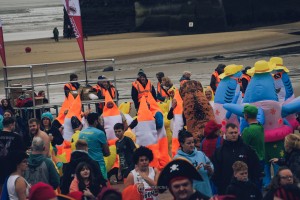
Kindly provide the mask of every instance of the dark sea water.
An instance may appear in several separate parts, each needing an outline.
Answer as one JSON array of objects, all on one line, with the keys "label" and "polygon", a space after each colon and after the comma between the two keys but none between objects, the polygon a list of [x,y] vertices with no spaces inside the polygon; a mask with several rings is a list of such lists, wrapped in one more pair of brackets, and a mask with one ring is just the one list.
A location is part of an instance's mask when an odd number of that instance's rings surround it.
[{"label": "dark sea water", "polygon": [[63,19],[63,6],[62,1],[58,0],[0,0],[0,18],[2,22],[4,34],[4,41],[12,41],[28,39],[45,38],[52,37],[52,31],[54,27],[58,27],[61,36],[62,35]]}]

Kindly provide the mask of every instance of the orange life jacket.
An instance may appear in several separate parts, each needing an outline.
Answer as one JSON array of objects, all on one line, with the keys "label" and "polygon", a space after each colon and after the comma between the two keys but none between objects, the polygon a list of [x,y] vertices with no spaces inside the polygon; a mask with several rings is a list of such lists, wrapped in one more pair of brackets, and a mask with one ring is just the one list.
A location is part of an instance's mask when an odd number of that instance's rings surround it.
[{"label": "orange life jacket", "polygon": [[[108,90],[104,88],[97,84],[98,85],[93,86],[93,87],[96,91],[97,92],[101,91],[102,96],[104,97],[106,91],[108,91]],[[116,96],[116,91],[114,86],[113,85],[109,85],[111,86],[110,88],[110,92],[112,93],[110,93],[112,98],[114,99]]]},{"label": "orange life jacket", "polygon": [[145,96],[147,98],[150,92],[150,95],[153,95],[151,94],[152,86],[151,82],[149,79],[146,86],[144,87],[140,82],[136,80],[136,82],[135,80],[132,84],[134,88],[135,87],[138,92],[138,102],[140,102],[140,98],[141,100],[142,96]]},{"label": "orange life jacket", "polygon": [[[247,80],[248,82],[249,83],[251,79],[250,76],[246,75],[247,74],[242,74],[242,75],[239,82],[241,89],[243,87],[242,84],[242,80],[243,78]],[[245,93],[243,91],[242,93],[242,97],[244,97]]]},{"label": "orange life jacket", "polygon": [[66,87],[71,91],[77,90],[71,83],[67,83],[66,85],[65,83],[65,87]]},{"label": "orange life jacket", "polygon": [[[157,85],[157,93],[158,93],[163,97],[169,97],[168,93],[163,89],[160,82],[158,82]],[[157,101],[159,101],[158,99]]]},{"label": "orange life jacket", "polygon": [[215,85],[217,88],[220,82],[220,80],[219,75],[217,71],[216,71],[212,74],[216,79],[216,85]]}]

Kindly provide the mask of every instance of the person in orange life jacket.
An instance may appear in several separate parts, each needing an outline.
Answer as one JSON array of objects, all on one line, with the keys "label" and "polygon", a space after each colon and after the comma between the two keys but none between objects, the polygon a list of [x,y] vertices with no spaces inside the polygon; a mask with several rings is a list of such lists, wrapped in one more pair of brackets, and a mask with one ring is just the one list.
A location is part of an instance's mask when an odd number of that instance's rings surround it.
[{"label": "person in orange life jacket", "polygon": [[190,79],[191,75],[192,75],[190,71],[184,71],[182,76],[179,81],[180,83],[180,87],[182,85],[187,81],[192,80]]},{"label": "person in orange life jacket", "polygon": [[[68,97],[69,92],[74,90],[78,90],[80,86],[81,85],[77,82],[71,82],[66,84],[65,84],[64,88],[65,96]],[[76,81],[78,80],[78,76],[77,75],[72,73],[70,76],[70,81]]]},{"label": "person in orange life jacket", "polygon": [[247,70],[252,68],[250,66],[246,66],[244,70],[242,70],[242,74],[243,73],[240,79],[241,84],[240,82],[240,84],[242,93],[242,97],[244,97],[245,92],[249,82],[250,82],[251,78],[247,73]]},{"label": "person in orange life jacket", "polygon": [[142,69],[138,72],[138,76],[136,80],[132,83],[131,96],[135,106],[136,110],[138,110],[139,104],[139,102],[142,96],[148,96],[148,94],[152,94],[153,98],[156,100],[157,100],[156,96],[156,92],[155,89],[150,80],[148,80],[146,75]]},{"label": "person in orange life jacket", "polygon": [[164,73],[162,72],[158,72],[156,75],[157,81],[158,79],[157,88],[157,99],[160,101],[165,101],[165,99],[169,96],[166,89],[163,86],[163,80],[161,79],[165,78]]},{"label": "person in orange life jacket", "polygon": [[[98,81],[96,85],[92,87],[92,91],[97,92],[97,95],[99,99],[105,99],[105,92],[108,91],[113,99],[117,97],[115,96],[118,96],[118,94],[115,88],[105,76],[101,75],[99,76],[98,77]],[[102,103],[96,104],[97,113],[102,114],[105,103],[104,102]]]},{"label": "person in orange life jacket", "polygon": [[210,85],[214,93],[215,93],[218,85],[220,81],[219,75],[223,73],[224,72],[224,68],[227,66],[223,64],[219,64],[215,70],[211,77]]}]

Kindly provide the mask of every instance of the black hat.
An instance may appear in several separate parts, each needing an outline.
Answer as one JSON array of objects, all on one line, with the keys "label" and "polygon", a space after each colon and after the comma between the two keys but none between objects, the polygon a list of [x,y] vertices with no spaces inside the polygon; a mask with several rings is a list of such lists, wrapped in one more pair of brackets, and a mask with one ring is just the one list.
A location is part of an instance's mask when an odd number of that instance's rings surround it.
[{"label": "black hat", "polygon": [[108,79],[103,75],[99,75],[101,76],[98,76],[98,80],[100,81],[104,81]]},{"label": "black hat", "polygon": [[189,179],[198,180],[203,181],[202,177],[191,163],[184,159],[175,159],[167,164],[160,173],[157,184],[160,193],[164,192],[167,188],[168,187],[171,180],[176,177],[186,177]]},{"label": "black hat", "polygon": [[141,76],[147,78],[145,73],[144,73],[143,69],[140,69],[138,73],[139,78]]},{"label": "black hat", "polygon": [[75,116],[73,116],[72,115],[71,120],[72,129],[74,129],[78,128],[81,124],[80,120]]},{"label": "black hat", "polygon": [[74,73],[70,74],[70,81],[72,81],[76,78],[77,78],[79,77],[75,74]]}]

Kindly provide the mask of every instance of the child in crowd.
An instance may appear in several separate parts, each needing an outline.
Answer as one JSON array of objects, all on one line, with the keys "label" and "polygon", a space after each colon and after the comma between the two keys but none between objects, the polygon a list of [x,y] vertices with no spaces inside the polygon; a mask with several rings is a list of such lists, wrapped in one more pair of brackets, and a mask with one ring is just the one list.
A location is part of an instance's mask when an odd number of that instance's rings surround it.
[{"label": "child in crowd", "polygon": [[124,125],[121,123],[115,123],[114,128],[115,134],[118,139],[116,142],[116,149],[117,153],[119,156],[119,163],[118,178],[119,180],[123,178],[126,179],[130,171],[134,169],[133,154],[136,148],[134,143],[130,137],[124,136]]},{"label": "child in crowd", "polygon": [[226,190],[226,194],[235,195],[237,200],[238,199],[244,199],[242,200],[252,199],[261,200],[262,198],[262,194],[258,188],[255,184],[249,181],[248,176],[248,168],[247,164],[241,161],[237,161],[232,165],[233,171],[233,177],[230,184],[227,188]]}]

